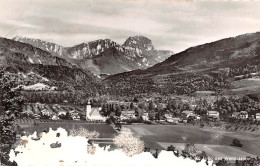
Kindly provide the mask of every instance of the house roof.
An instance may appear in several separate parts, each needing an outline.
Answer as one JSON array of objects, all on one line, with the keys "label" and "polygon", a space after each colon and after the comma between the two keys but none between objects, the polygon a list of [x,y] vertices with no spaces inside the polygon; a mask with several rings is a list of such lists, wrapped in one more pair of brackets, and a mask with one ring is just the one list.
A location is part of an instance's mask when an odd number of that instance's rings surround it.
[{"label": "house roof", "polygon": [[157,114],[153,112],[150,112],[147,114],[152,116]]},{"label": "house roof", "polygon": [[233,116],[237,116],[241,113],[239,112],[233,112],[232,114]]},{"label": "house roof", "polygon": [[99,109],[97,108],[92,108],[90,113],[88,114],[91,116],[100,116]]},{"label": "house roof", "polygon": [[215,114],[220,113],[217,111],[208,111],[208,113]]},{"label": "house roof", "polygon": [[195,114],[193,114],[189,116],[193,117],[197,117],[199,115]]},{"label": "house roof", "polygon": [[241,111],[240,113],[244,114],[248,114],[248,112],[246,111]]},{"label": "house roof", "polygon": [[127,114],[135,114],[135,111],[131,110],[132,111],[123,111],[120,113]]},{"label": "house roof", "polygon": [[64,111],[60,111],[59,110],[58,115],[65,114],[68,112]]},{"label": "house roof", "polygon": [[180,113],[186,114],[195,113],[192,111],[184,111]]},{"label": "house roof", "polygon": [[44,109],[40,112],[46,112],[44,113],[49,112],[51,112],[45,109]]}]

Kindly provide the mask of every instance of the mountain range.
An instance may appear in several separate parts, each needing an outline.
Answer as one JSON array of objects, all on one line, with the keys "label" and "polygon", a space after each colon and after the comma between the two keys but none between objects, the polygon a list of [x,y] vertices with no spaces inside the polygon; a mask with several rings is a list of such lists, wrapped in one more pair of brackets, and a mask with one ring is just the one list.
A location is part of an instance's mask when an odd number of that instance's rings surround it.
[{"label": "mountain range", "polygon": [[104,74],[111,75],[128,71],[139,69],[145,69],[152,66],[157,63],[161,62],[170,56],[173,55],[173,51],[161,50],[155,50],[151,40],[143,36],[136,36],[128,38],[122,46],[110,39],[102,39],[84,43],[79,44],[72,47],[65,47],[52,43],[44,41],[37,39],[28,38],[24,37],[16,36],[13,40],[29,44],[33,46],[49,52],[55,56],[65,59],[71,63],[76,65],[81,68],[86,69],[99,76]]},{"label": "mountain range", "polygon": [[230,88],[230,84],[236,76],[254,73],[259,73],[260,67],[260,32],[242,35],[236,37],[228,38],[190,48],[182,52],[175,54],[164,61],[153,66],[145,70],[137,70],[110,76],[103,81],[107,88],[111,93],[128,95],[131,94],[149,94],[153,93],[174,94],[190,94],[199,91],[206,91],[210,90],[215,91],[221,89],[226,89]]},{"label": "mountain range", "polygon": [[36,84],[40,80],[34,80],[27,76],[29,75],[27,74],[34,73],[49,80],[48,84],[52,86],[57,86],[61,90],[76,89],[80,86],[80,89],[84,89],[86,93],[92,94],[99,93],[102,89],[100,80],[89,71],[81,68],[75,65],[60,57],[54,56],[50,53],[39,48],[33,46],[29,44],[16,41],[4,38],[0,38],[0,65],[5,68],[7,72],[17,75],[21,75],[22,80],[24,84],[29,85]]},{"label": "mountain range", "polygon": [[260,67],[260,32],[257,32],[224,39],[217,41],[189,48],[179,53],[174,54],[170,51],[155,50],[151,40],[143,36],[138,36],[130,37],[121,45],[109,39],[102,39],[80,44],[72,47],[65,47],[52,43],[36,39],[27,38],[18,36],[12,39],[0,38],[0,64],[5,67],[7,71],[17,74],[25,83],[25,85],[31,85],[39,82],[47,84],[49,86],[57,86],[59,91],[72,89],[83,91],[87,94],[107,93],[115,95],[128,95],[145,94],[149,95],[155,93],[166,94],[191,94],[197,91],[216,91],[229,89],[234,80],[252,74],[259,73]]}]

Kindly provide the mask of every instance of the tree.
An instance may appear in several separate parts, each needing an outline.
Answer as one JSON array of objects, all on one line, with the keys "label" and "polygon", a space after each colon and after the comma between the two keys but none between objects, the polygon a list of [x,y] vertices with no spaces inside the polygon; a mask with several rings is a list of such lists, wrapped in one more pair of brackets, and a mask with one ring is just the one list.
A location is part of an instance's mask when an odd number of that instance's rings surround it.
[{"label": "tree", "polygon": [[172,145],[171,145],[167,147],[167,151],[175,151],[176,148]]},{"label": "tree", "polygon": [[15,88],[18,87],[16,78],[12,77],[8,75],[2,70],[0,72],[0,163],[6,164],[8,165],[12,164],[8,161],[9,159],[9,153],[12,148],[12,146],[16,141],[16,135],[18,131],[18,126],[15,122],[15,119],[21,115],[22,107],[24,100],[20,92],[20,88]]},{"label": "tree", "polygon": [[103,104],[102,107],[101,111],[100,112],[102,115],[107,116],[108,114],[108,108],[107,104]]},{"label": "tree", "polygon": [[148,107],[150,111],[153,111],[155,109],[155,105],[154,105],[153,101],[150,101],[149,103],[149,107]]},{"label": "tree", "polygon": [[138,103],[139,101],[137,97],[134,97],[133,102]]},{"label": "tree", "polygon": [[121,116],[121,107],[117,105],[115,111],[115,115],[119,117]]},{"label": "tree", "polygon": [[143,109],[145,108],[145,104],[143,103],[139,103],[138,106],[138,108]]},{"label": "tree", "polygon": [[158,111],[155,115],[155,119],[159,121],[160,119],[160,113]]},{"label": "tree", "polygon": [[226,160],[224,159],[220,160],[216,163],[216,166],[228,166],[228,164]]},{"label": "tree", "polygon": [[239,139],[235,138],[234,138],[232,142],[232,146],[242,147],[243,145],[241,143]]},{"label": "tree", "polygon": [[137,117],[141,117],[143,114],[143,110],[139,108],[136,108],[135,111],[135,116]]},{"label": "tree", "polygon": [[67,112],[65,116],[66,121],[67,120],[71,120],[72,118],[69,112]]},{"label": "tree", "polygon": [[131,102],[130,107],[130,109],[134,109],[134,105],[133,102]]},{"label": "tree", "polygon": [[201,159],[207,159],[208,157],[205,151],[203,151],[197,156]]}]

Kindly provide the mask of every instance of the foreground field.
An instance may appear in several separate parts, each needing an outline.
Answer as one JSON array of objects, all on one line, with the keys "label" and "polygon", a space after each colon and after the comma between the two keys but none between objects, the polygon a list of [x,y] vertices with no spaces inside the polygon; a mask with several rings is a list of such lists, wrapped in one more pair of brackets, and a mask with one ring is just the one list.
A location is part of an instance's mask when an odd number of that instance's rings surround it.
[{"label": "foreground field", "polygon": [[[146,146],[153,148],[161,149],[165,149],[171,144],[181,149],[186,143],[194,143],[198,149],[206,152],[209,156],[214,157],[238,157],[255,156],[260,154],[260,136],[256,134],[251,134],[240,132],[231,132],[208,130],[202,129],[196,126],[172,125],[128,125],[126,127],[131,129],[135,134],[137,136],[144,140]],[[239,139],[243,145],[242,149],[230,145],[235,137]]]},{"label": "foreground field", "polygon": [[[196,149],[200,150],[201,151],[205,151],[208,156],[212,158],[233,158],[245,158],[246,156],[255,157],[255,155],[248,153],[242,150],[232,146],[224,145],[218,145],[200,144],[195,144]],[[169,143],[159,142],[158,144],[164,148],[166,149],[168,146],[172,145],[178,149],[179,151],[184,150],[185,144],[186,143]]]},{"label": "foreground field", "polygon": [[[20,166],[73,166],[105,166],[135,166],[139,165],[146,166],[156,166],[160,165],[165,166],[205,166],[212,165],[212,161],[208,161],[208,165],[205,160],[198,162],[189,158],[177,157],[171,152],[161,151],[158,157],[156,159],[150,152],[142,152],[142,148],[141,150],[137,144],[134,145],[130,143],[130,148],[126,150],[121,151],[125,146],[111,151],[107,148],[89,144],[85,137],[78,136],[76,137],[68,137],[67,135],[68,133],[63,129],[59,129],[56,131],[50,130],[50,132],[42,135],[42,137],[38,140],[34,140],[31,138],[35,136],[23,137],[23,144],[18,145],[15,149],[11,151],[10,156],[10,161],[14,161]],[[131,139],[122,139],[120,138],[119,142],[126,144],[134,141]],[[61,145],[55,148],[51,147],[54,142],[59,142]],[[134,153],[134,156],[128,156],[129,152]],[[56,137],[58,133],[60,136]],[[132,137],[131,136],[127,134],[128,137]],[[140,149],[141,151],[137,150]]]},{"label": "foreground field", "polygon": [[[145,142],[145,146],[154,149],[164,150],[170,145],[174,145],[177,149],[182,150],[186,143],[194,143],[196,148],[199,150],[204,151],[212,158],[219,157],[231,157],[244,158],[248,156],[259,156],[260,152],[260,134],[255,132],[245,132],[241,131],[237,132],[217,131],[212,129],[205,128],[205,129],[200,128],[197,126],[187,125],[189,126],[181,125],[143,125],[138,124],[134,125],[128,125],[122,126],[128,128],[132,130],[136,136],[141,138]],[[20,123],[26,132],[27,134],[31,134],[35,131],[40,132],[51,128],[55,130],[60,127],[64,128],[68,131],[72,129],[76,129],[82,127],[90,131],[96,131],[100,134],[100,138],[114,138],[117,133],[111,126],[105,124],[93,123],[84,123],[67,121],[61,122],[39,122],[38,126],[34,126],[32,121],[21,121],[24,123]],[[244,146],[241,148],[230,146],[234,138],[238,138]]]}]

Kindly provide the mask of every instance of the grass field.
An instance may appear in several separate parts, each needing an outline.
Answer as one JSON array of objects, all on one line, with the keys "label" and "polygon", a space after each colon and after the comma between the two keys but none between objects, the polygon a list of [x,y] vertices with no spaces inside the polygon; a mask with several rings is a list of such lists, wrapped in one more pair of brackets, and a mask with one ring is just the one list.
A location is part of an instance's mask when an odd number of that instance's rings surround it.
[{"label": "grass field", "polygon": [[[206,152],[209,156],[214,157],[221,157],[225,156],[230,157],[242,157],[260,155],[260,136],[254,133],[252,134],[240,132],[219,132],[212,130],[208,130],[202,129],[196,126],[172,125],[127,125],[126,127],[131,129],[135,134],[137,136],[141,138],[145,142],[145,146],[152,148],[162,149],[166,149],[171,144],[175,146],[180,149],[183,148],[186,143],[194,143],[198,149]],[[241,148],[230,146],[234,138],[238,138],[244,146]]]},{"label": "grass field", "polygon": [[228,92],[231,94],[249,94],[260,93],[260,78],[246,78],[248,79],[244,79],[232,82],[232,89]]},{"label": "grass field", "polygon": [[[223,158],[227,157],[232,158],[244,158],[247,156],[255,157],[255,155],[248,153],[242,150],[232,146],[224,145],[217,145],[199,144],[195,144],[196,149],[197,149],[201,151],[205,151],[208,156],[214,158],[214,157]],[[180,151],[184,149],[185,145],[185,143],[169,143],[159,142],[158,144],[164,148],[166,149],[168,146],[172,145],[178,149]]]}]

